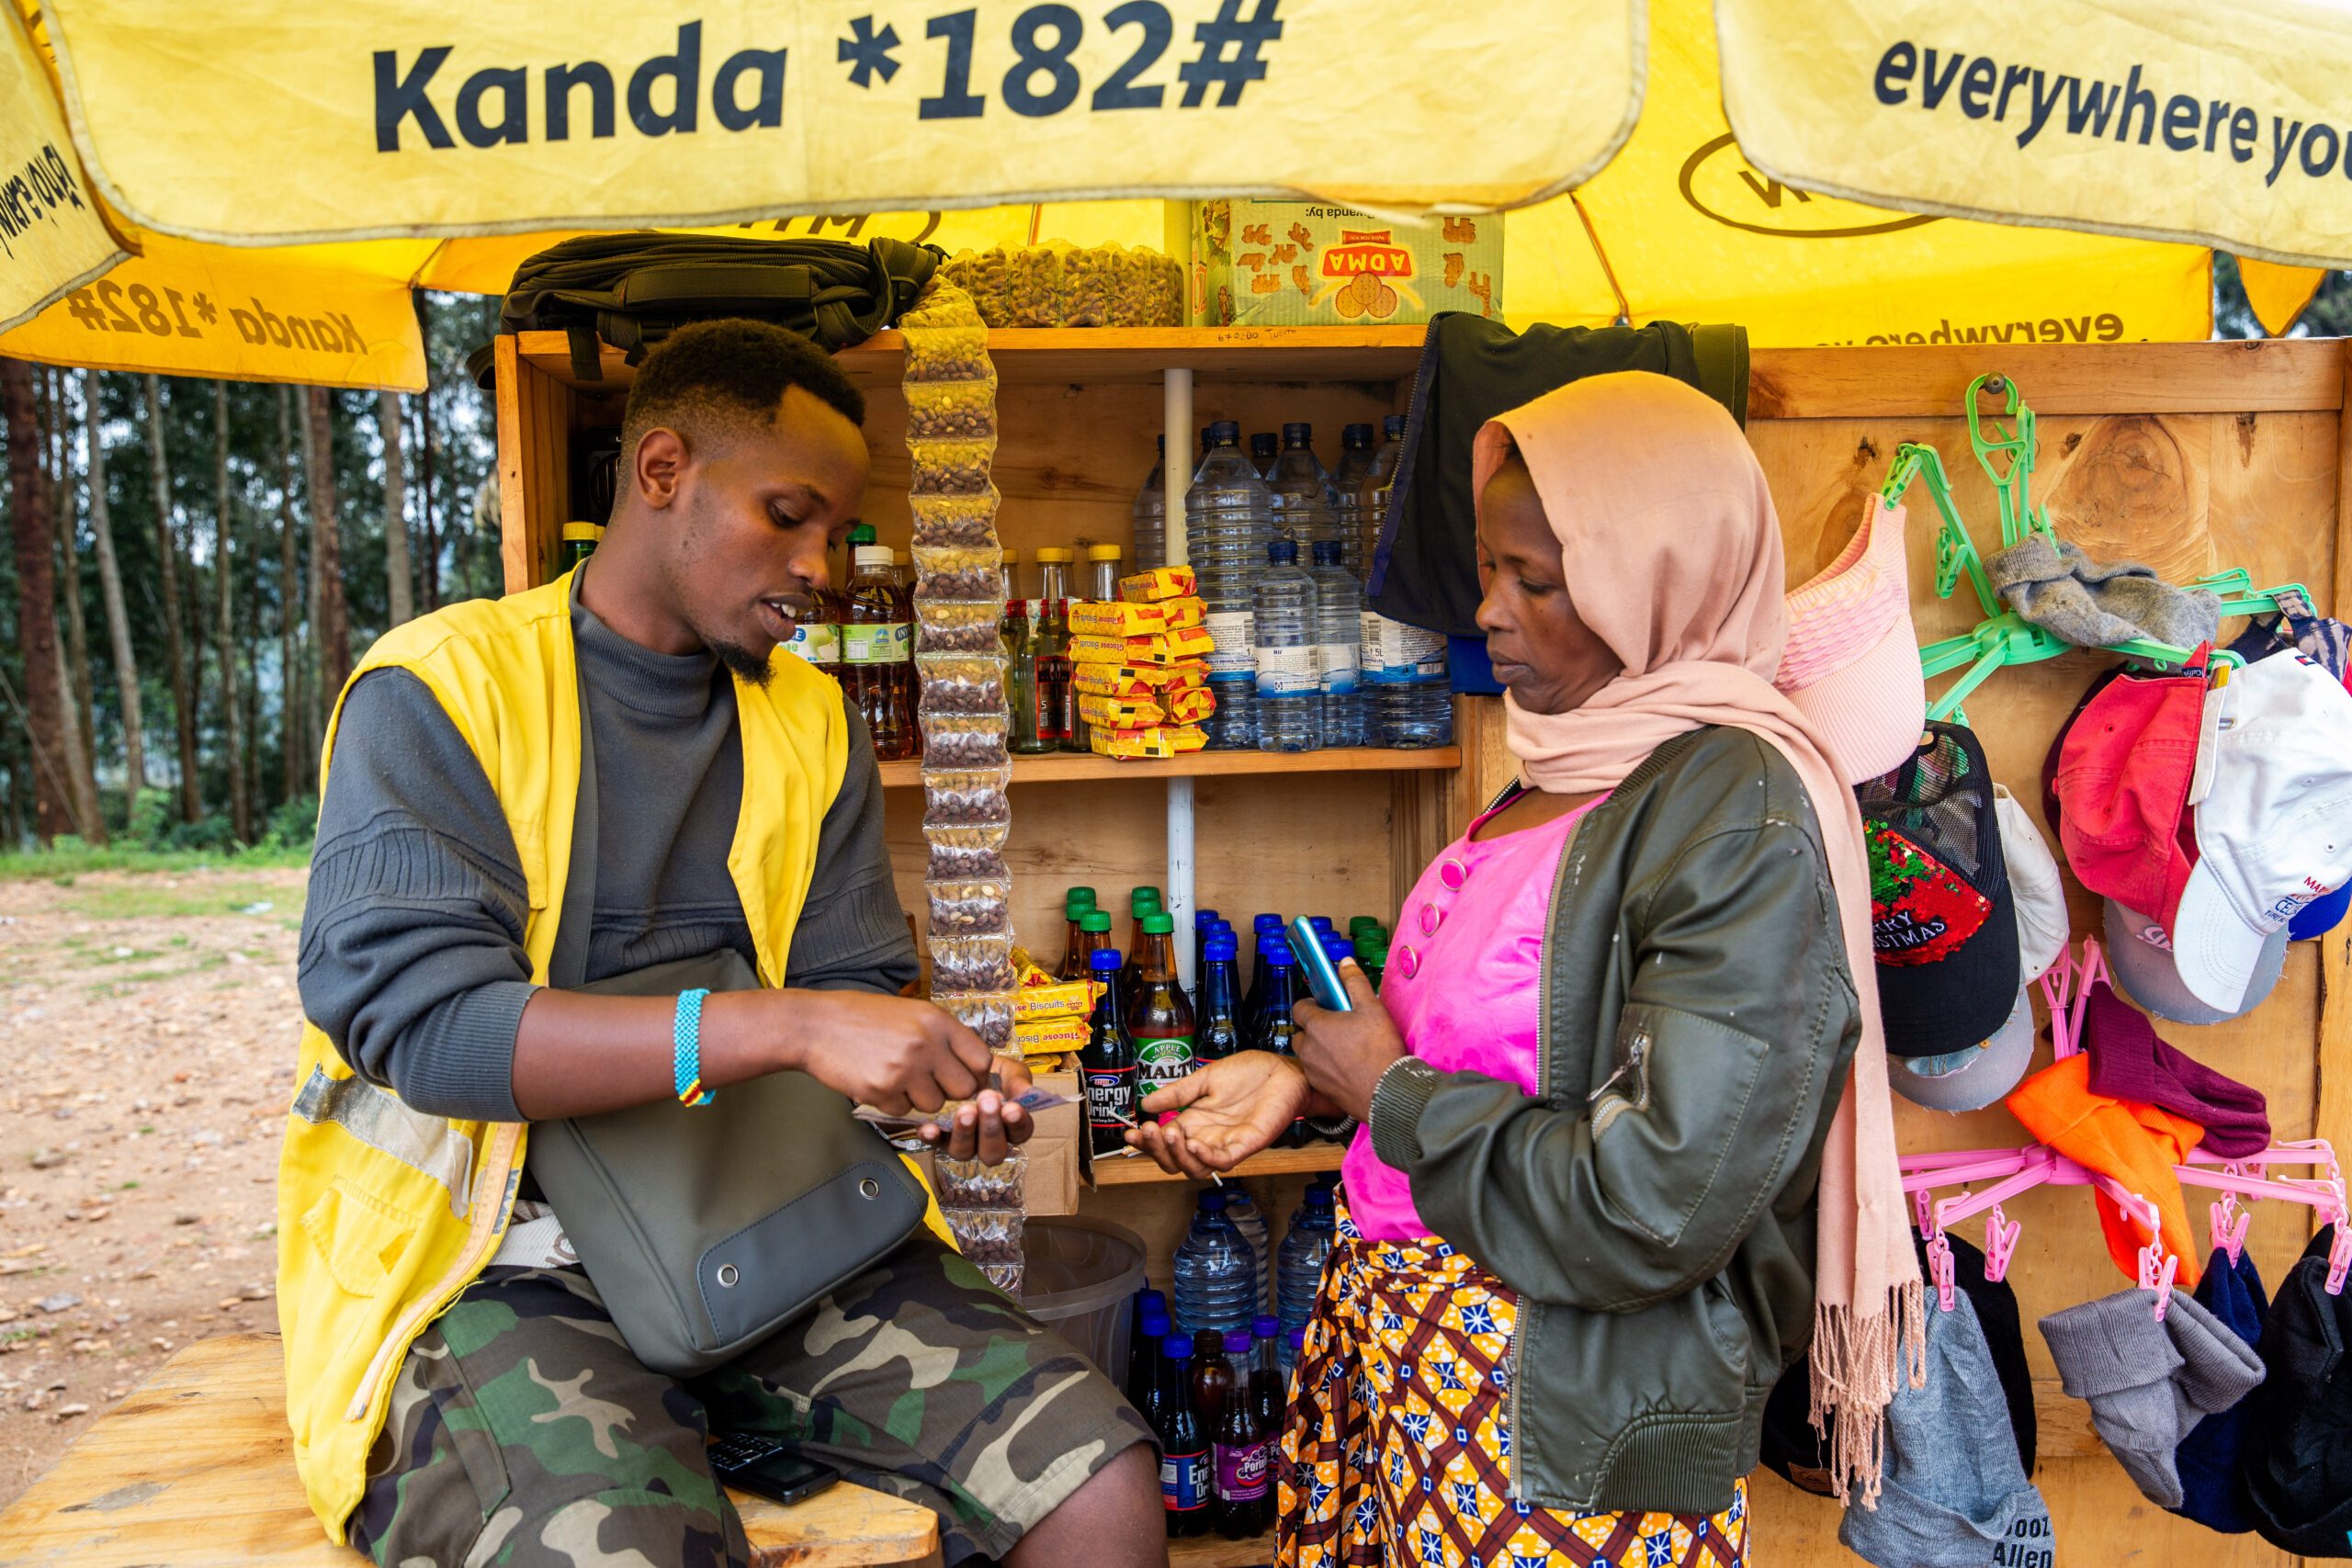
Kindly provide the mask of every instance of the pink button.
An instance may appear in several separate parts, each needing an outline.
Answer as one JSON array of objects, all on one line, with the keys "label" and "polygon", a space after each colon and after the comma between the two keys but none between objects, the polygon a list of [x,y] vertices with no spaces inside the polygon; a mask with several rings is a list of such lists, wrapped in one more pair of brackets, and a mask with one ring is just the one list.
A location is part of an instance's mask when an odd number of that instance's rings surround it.
[{"label": "pink button", "polygon": [[1437,930],[1442,919],[1440,912],[1434,906],[1425,904],[1419,911],[1419,923],[1423,935],[1432,935]]},{"label": "pink button", "polygon": [[1416,975],[1419,967],[1418,956],[1414,949],[1409,946],[1404,946],[1397,950],[1397,965],[1406,977],[1410,978]]},{"label": "pink button", "polygon": [[1440,864],[1440,878],[1442,885],[1450,890],[1458,890],[1466,883],[1467,868],[1464,863],[1454,858],[1448,858]]}]

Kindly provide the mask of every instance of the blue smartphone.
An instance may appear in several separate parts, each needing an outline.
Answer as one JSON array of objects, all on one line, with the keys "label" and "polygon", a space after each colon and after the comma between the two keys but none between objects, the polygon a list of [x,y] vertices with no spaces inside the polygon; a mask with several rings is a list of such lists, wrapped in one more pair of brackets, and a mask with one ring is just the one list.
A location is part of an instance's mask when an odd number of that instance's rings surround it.
[{"label": "blue smartphone", "polygon": [[1291,942],[1317,1002],[1329,1011],[1351,1012],[1351,1003],[1335,965],[1321,945],[1320,933],[1310,924],[1308,916],[1295,917],[1290,928]]}]

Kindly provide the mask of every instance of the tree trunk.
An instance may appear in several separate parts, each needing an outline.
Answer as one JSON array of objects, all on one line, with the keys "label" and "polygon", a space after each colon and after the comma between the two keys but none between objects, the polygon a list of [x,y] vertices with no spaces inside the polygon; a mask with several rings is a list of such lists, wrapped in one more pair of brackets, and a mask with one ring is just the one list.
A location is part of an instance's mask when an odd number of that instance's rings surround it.
[{"label": "tree trunk", "polygon": [[90,515],[125,739],[127,790],[130,802],[135,806],[137,793],[147,786],[140,681],[110,524],[110,510],[100,406],[102,385],[96,371],[90,371],[85,386],[85,429],[90,499]]},{"label": "tree trunk", "polygon": [[76,496],[68,453],[64,374],[51,369],[40,378],[46,391],[44,443],[51,514],[57,541],[56,588],[65,609],[65,636],[59,641],[59,659],[68,717],[64,732],[69,783],[74,792],[76,819],[92,843],[107,842],[107,832],[95,772],[95,719],[87,636],[76,556]]},{"label": "tree trunk", "polygon": [[277,388],[277,425],[280,479],[280,524],[278,626],[281,665],[280,696],[281,784],[283,798],[290,801],[305,795],[309,766],[303,739],[306,682],[298,640],[301,580],[298,546],[299,522],[295,501],[295,448],[292,430],[290,389],[282,385]]},{"label": "tree trunk", "polygon": [[71,782],[65,768],[65,701],[60,676],[54,598],[53,531],[40,464],[40,444],[30,366],[21,360],[0,358],[0,414],[5,414],[11,492],[11,528],[17,579],[18,615],[16,638],[22,660],[24,721],[33,753],[36,835],[44,842],[76,828]]},{"label": "tree trunk", "polygon": [[314,632],[319,649],[321,713],[329,692],[339,694],[348,679],[352,663],[348,622],[341,569],[338,511],[333,454],[333,393],[323,387],[308,387],[306,474],[312,536],[312,579],[317,616]]},{"label": "tree trunk", "polygon": [[66,373],[51,368],[43,378],[47,389],[46,427],[52,516],[59,542],[59,591],[66,610],[64,647],[69,674],[68,696],[83,762],[77,782],[95,811],[96,787],[94,775],[96,719],[92,671],[78,564],[78,496],[70,458],[70,412],[66,400]]},{"label": "tree trunk", "polygon": [[214,381],[216,513],[215,571],[218,598],[218,635],[221,703],[225,722],[222,756],[230,797],[232,833],[237,842],[251,843],[254,838],[252,809],[246,784],[237,635],[234,618],[233,502],[230,479],[229,406],[225,382]]},{"label": "tree trunk", "polygon": [[441,602],[441,572],[442,539],[435,519],[435,494],[436,473],[436,453],[433,418],[434,385],[431,341],[431,311],[426,292],[419,289],[413,294],[425,353],[425,385],[419,398],[421,474],[420,489],[422,533],[424,548],[424,568],[422,582],[422,602],[427,611],[439,608]]},{"label": "tree trunk", "polygon": [[379,393],[379,421],[385,462],[385,530],[388,584],[389,625],[395,627],[413,616],[411,550],[406,515],[406,476],[400,393],[385,389]]},{"label": "tree trunk", "polygon": [[168,678],[174,702],[179,770],[179,796],[182,820],[193,824],[201,818],[202,810],[197,757],[197,715],[181,609],[176,532],[172,524],[171,491],[160,378],[152,373],[144,378],[149,461],[166,643]]}]

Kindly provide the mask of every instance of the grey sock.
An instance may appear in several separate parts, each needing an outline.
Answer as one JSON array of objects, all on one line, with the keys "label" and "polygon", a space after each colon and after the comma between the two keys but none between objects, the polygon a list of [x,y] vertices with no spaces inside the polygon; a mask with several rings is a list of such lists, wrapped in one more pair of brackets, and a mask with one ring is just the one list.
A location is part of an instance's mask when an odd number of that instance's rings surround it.
[{"label": "grey sock", "polygon": [[2140,637],[2188,649],[2217,636],[2220,601],[2208,590],[2181,588],[2163,581],[2151,568],[2131,561],[2094,563],[2075,546],[2062,542],[2053,548],[2048,537],[2036,534],[1984,561],[1987,578],[1996,592],[2021,617],[2067,642],[2097,648]]},{"label": "grey sock", "polygon": [[[2154,1319],[2154,1292],[2138,1288],[2071,1307],[2039,1320],[2066,1393],[2089,1402],[2096,1429],[2146,1497],[2167,1508],[2179,1506],[2184,1497],[2173,1454],[2186,1430],[2174,1381],[2185,1362],[2164,1326]],[[2177,1312],[2184,1296],[2175,1295],[2171,1311]]]},{"label": "grey sock", "polygon": [[2193,1427],[2198,1419],[2230,1409],[2263,1381],[2266,1368],[2254,1349],[2190,1294],[2175,1292],[2163,1328],[2183,1364],[2174,1382],[2178,1403],[2189,1411],[2184,1427]]}]

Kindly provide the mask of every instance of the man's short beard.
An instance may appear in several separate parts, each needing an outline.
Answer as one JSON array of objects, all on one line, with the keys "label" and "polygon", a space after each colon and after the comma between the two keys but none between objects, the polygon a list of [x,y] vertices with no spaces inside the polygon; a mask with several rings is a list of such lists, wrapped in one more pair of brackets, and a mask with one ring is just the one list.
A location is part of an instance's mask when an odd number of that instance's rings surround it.
[{"label": "man's short beard", "polygon": [[706,637],[705,641],[714,655],[731,673],[757,688],[765,688],[773,674],[771,653],[755,653],[747,648],[724,642]]}]

